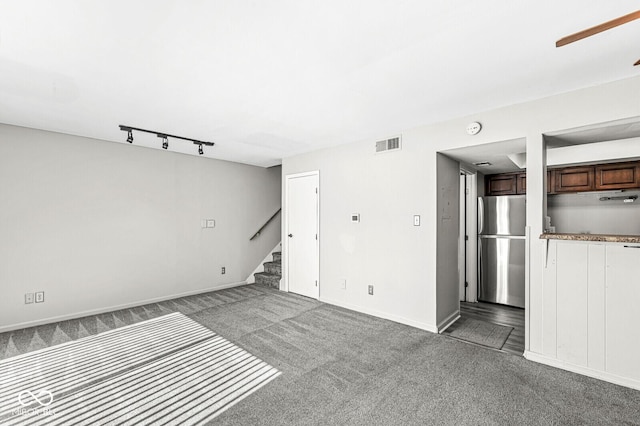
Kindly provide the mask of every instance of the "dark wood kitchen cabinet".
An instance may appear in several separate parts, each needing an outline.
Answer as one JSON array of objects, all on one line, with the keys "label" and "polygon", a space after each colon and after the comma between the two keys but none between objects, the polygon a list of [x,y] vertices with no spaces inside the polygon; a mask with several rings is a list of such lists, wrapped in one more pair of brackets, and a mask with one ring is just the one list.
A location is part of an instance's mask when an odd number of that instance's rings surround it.
[{"label": "dark wood kitchen cabinet", "polygon": [[526,194],[526,173],[520,173],[516,175],[516,193],[519,194]]},{"label": "dark wood kitchen cabinet", "polygon": [[[615,163],[554,168],[547,171],[547,194],[628,189],[640,188],[640,161]],[[485,176],[485,195],[505,195],[526,194],[526,172],[512,172]]]},{"label": "dark wood kitchen cabinet", "polygon": [[595,189],[598,190],[621,189],[636,188],[640,187],[640,163],[636,162],[630,162],[628,163],[619,163],[600,165],[595,166]]},{"label": "dark wood kitchen cabinet", "polygon": [[595,166],[586,166],[584,167],[572,167],[559,169],[555,170],[555,191],[558,193],[588,191],[594,190],[595,176]]},{"label": "dark wood kitchen cabinet", "polygon": [[[516,190],[516,194],[526,194],[526,173],[520,173],[517,175]],[[547,172],[547,194],[555,193],[555,172],[551,170]]]},{"label": "dark wood kitchen cabinet", "polygon": [[517,175],[512,173],[510,174],[505,174],[489,175],[485,177],[485,191],[486,195],[512,195],[516,194],[517,188]]},{"label": "dark wood kitchen cabinet", "polygon": [[[502,174],[490,175],[485,176],[485,195],[517,195],[526,194],[526,173],[506,173]],[[554,171],[547,171],[547,193],[555,193],[554,181],[555,175]]]}]

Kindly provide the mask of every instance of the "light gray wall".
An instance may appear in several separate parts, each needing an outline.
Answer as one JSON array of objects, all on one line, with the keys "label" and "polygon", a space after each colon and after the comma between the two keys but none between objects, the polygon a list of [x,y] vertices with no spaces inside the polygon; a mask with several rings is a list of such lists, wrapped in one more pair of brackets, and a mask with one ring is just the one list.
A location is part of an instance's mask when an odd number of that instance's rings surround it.
[{"label": "light gray wall", "polygon": [[[363,141],[284,159],[282,175],[320,169],[321,189],[321,237],[320,293],[322,300],[430,330],[437,330],[437,317],[447,309],[436,310],[438,244],[436,240],[438,223],[436,201],[438,192],[436,153],[450,149],[523,138],[527,140],[527,223],[530,236],[528,243],[528,281],[531,349],[541,351],[543,242],[539,238],[543,228],[545,198],[544,147],[543,134],[626,118],[640,116],[640,76],[525,103],[471,115],[444,122],[396,132],[402,134],[402,150],[396,153],[374,154],[374,141]],[[483,129],[476,137],[465,134],[466,124],[475,121],[482,122]],[[349,213],[361,212],[362,222],[358,226],[349,222]],[[380,291],[374,297],[366,295],[366,285],[373,282]],[[422,214],[422,227],[412,227],[412,214]],[[340,278],[347,278],[347,290],[340,289]],[[457,232],[450,238],[457,239]]]},{"label": "light gray wall", "polygon": [[556,227],[556,232],[563,233],[619,234],[626,235],[640,235],[640,199],[632,203],[624,203],[620,201],[598,201],[602,197],[628,196],[633,195],[640,196],[640,191],[626,191],[622,193],[613,193],[609,192],[581,194],[569,194],[547,195],[547,215],[551,217],[552,225]]},{"label": "light gray wall", "polygon": [[438,185],[437,204],[437,276],[436,280],[437,314],[436,320],[439,330],[458,315],[459,309],[459,289],[458,284],[460,272],[458,266],[459,231],[460,227],[460,164],[442,154],[437,154],[437,181]]},{"label": "light gray wall", "polygon": [[[428,281],[426,265],[415,260],[435,238],[435,228],[426,218],[430,209],[436,210],[435,201],[416,196],[416,190],[429,180],[435,182],[437,169],[425,167],[416,144],[403,145],[402,150],[375,154],[375,143],[359,143],[345,145],[287,159],[283,163],[283,175],[320,170],[320,300],[423,328],[430,326],[426,321],[435,311],[430,312],[423,301],[435,299],[435,287]],[[422,215],[422,226],[413,226],[413,215]],[[352,213],[360,213],[360,223],[352,223],[350,217]],[[374,285],[374,296],[367,295],[367,285]],[[340,283],[346,278],[346,289],[342,289]],[[286,199],[282,208],[286,210]]]},{"label": "light gray wall", "polygon": [[[280,206],[280,168],[267,169],[157,150],[5,125],[0,125],[0,286],[0,330],[88,312],[224,287],[242,282],[280,239],[280,222],[272,223],[258,239],[249,243],[249,238]],[[45,290],[45,303],[24,305],[24,293]],[[215,229],[201,229],[201,219],[216,219]],[[226,275],[221,274],[221,266],[226,266]]]}]

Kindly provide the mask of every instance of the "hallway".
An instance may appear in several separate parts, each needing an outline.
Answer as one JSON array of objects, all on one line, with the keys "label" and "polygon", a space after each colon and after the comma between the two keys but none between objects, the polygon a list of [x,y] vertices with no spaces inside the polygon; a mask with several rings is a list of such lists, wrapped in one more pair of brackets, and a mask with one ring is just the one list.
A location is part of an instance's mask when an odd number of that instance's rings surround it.
[{"label": "hallway", "polygon": [[[524,351],[525,317],[525,310],[519,308],[503,305],[481,302],[476,303],[464,302],[460,302],[460,314],[462,318],[471,318],[505,326],[514,327],[511,332],[502,349],[502,351],[517,355],[522,357]],[[441,334],[447,335],[454,331],[459,323],[459,320]]]}]

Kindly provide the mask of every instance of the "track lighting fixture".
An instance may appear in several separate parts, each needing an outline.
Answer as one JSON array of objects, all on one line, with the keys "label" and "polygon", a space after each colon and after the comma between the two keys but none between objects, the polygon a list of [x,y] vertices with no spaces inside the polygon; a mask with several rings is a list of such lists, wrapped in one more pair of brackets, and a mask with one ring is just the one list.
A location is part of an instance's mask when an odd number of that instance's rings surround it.
[{"label": "track lighting fixture", "polygon": [[160,135],[159,133],[158,137],[161,138],[162,138],[162,148],[166,150],[167,148],[168,150],[168,139],[166,135]]},{"label": "track lighting fixture", "polygon": [[156,134],[157,137],[162,139],[162,148],[166,150],[168,147],[168,137],[170,137],[183,140],[190,141],[199,146],[198,151],[199,155],[204,155],[203,145],[214,146],[214,142],[209,142],[192,139],[168,134],[144,129],[127,126],[123,125],[119,125],[120,131],[127,131],[127,142],[132,143],[134,138],[133,137],[133,130],[148,133]]}]

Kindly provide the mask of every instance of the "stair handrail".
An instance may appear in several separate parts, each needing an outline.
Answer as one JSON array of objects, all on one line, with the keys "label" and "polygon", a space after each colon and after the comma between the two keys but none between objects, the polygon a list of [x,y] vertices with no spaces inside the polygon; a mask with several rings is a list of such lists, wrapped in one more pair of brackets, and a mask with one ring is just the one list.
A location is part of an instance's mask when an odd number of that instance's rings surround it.
[{"label": "stair handrail", "polygon": [[261,231],[281,212],[281,208],[279,208],[259,229],[250,239],[250,241],[251,241],[260,235]]}]

